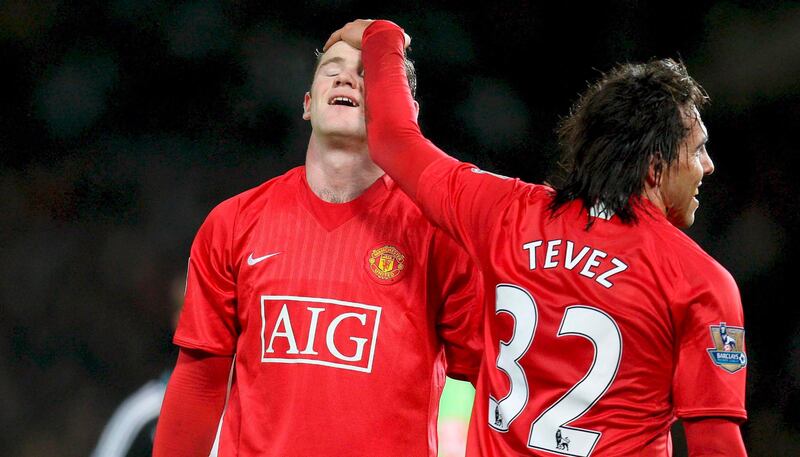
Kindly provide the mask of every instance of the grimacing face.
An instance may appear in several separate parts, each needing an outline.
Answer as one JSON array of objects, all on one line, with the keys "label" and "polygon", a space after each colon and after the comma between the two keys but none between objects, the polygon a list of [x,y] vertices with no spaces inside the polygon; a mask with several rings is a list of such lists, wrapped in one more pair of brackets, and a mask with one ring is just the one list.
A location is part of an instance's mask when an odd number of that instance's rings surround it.
[{"label": "grimacing face", "polygon": [[684,121],[690,130],[679,146],[678,157],[664,172],[661,177],[660,192],[665,207],[667,219],[675,226],[681,228],[687,228],[693,224],[695,217],[695,212],[699,206],[698,196],[703,177],[714,172],[714,165],[705,146],[708,140],[708,133],[697,110],[693,108],[691,112],[684,116]]},{"label": "grimacing face", "polygon": [[361,62],[361,52],[341,40],[335,44],[322,55],[309,92],[305,94],[303,119],[310,121],[315,135],[324,136],[366,138],[364,106],[363,68]]}]

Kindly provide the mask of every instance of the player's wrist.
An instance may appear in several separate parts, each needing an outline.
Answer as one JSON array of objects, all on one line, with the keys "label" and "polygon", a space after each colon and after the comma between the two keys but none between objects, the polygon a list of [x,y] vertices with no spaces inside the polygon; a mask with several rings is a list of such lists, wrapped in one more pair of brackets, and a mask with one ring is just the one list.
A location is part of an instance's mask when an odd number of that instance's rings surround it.
[{"label": "player's wrist", "polygon": [[411,39],[409,35],[405,33],[402,27],[392,21],[380,19],[373,21],[370,25],[365,28],[362,38],[362,46],[365,46],[369,39],[369,38],[379,34],[388,33],[386,34],[398,33],[403,36],[404,43],[404,47],[408,47]]}]

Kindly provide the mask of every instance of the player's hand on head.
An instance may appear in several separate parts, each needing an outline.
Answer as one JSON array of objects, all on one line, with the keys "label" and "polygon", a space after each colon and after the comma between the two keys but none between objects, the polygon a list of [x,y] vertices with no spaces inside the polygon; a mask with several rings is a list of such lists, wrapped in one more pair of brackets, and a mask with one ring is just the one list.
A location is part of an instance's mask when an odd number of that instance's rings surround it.
[{"label": "player's hand on head", "polygon": [[327,51],[332,45],[339,41],[343,41],[354,47],[354,48],[361,49],[362,39],[363,33],[366,28],[374,22],[374,20],[366,19],[358,19],[348,23],[341,28],[333,32],[323,47],[323,51]]},{"label": "player's hand on head", "polygon": [[[364,30],[372,24],[376,20],[366,19],[358,19],[348,23],[344,26],[331,34],[323,47],[323,51],[327,51],[332,45],[339,41],[343,41],[347,43],[351,46],[357,49],[361,49]],[[404,32],[405,42],[405,49],[410,45],[411,39],[409,35]]]}]

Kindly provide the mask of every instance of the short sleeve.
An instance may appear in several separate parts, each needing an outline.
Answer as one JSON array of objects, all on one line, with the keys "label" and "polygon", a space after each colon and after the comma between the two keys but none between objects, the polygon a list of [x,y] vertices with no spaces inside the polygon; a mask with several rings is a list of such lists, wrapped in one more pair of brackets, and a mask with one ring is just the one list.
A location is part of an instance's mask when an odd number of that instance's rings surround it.
[{"label": "short sleeve", "polygon": [[476,383],[482,357],[483,343],[482,323],[483,313],[483,286],[479,272],[464,250],[445,234],[437,230],[434,236],[431,260],[429,264],[431,283],[429,287],[429,296],[440,304],[437,320],[437,332],[444,346],[447,363],[447,374],[451,377]]},{"label": "short sleeve", "polygon": [[685,265],[684,278],[681,285],[677,288],[679,308],[677,314],[677,361],[673,385],[673,393],[676,415],[681,418],[716,417],[728,417],[742,420],[747,418],[744,404],[747,360],[742,306],[738,289],[731,275],[713,260],[706,259],[706,265]]},{"label": "short sleeve", "polygon": [[184,348],[200,350],[218,355],[232,355],[235,351],[239,330],[236,315],[236,287],[232,263],[232,245],[233,229],[238,205],[236,199],[231,199],[217,206],[209,215],[197,233],[191,249],[187,278],[187,285],[183,307],[174,339],[175,344]]}]

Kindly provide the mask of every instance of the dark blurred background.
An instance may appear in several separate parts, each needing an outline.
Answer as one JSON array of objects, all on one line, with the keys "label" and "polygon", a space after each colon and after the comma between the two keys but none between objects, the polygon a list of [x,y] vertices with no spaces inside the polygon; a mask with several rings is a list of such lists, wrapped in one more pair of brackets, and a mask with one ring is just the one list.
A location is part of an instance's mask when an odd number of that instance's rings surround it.
[{"label": "dark blurred background", "polygon": [[310,129],[301,118],[303,95],[311,80],[315,48],[321,47],[330,32],[356,17],[385,17],[402,24],[414,39],[411,54],[418,66],[422,130],[446,151],[490,170],[540,183],[556,170],[555,126],[588,83],[616,62],[680,56],[713,98],[705,114],[716,173],[704,181],[698,218],[689,234],[733,273],[740,287],[746,314],[749,357],[748,409],[751,419],[742,427],[751,456],[800,455],[800,336],[792,265],[797,257],[798,189],[796,136],[800,127],[800,4],[760,1],[696,2],[499,2],[469,9],[454,2],[422,1],[378,7],[367,1],[258,2],[121,0],[80,2],[9,0],[0,2],[0,164],[0,436],[0,456],[87,456],[111,412],[124,397],[172,364],[177,354],[171,343],[171,282],[184,274],[191,238],[214,204],[302,163]]}]

